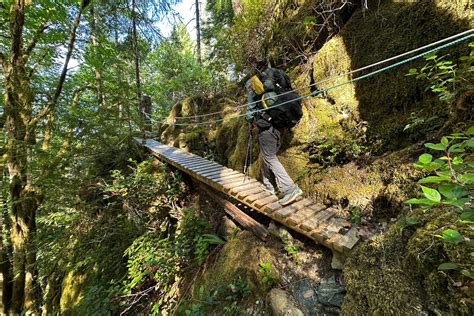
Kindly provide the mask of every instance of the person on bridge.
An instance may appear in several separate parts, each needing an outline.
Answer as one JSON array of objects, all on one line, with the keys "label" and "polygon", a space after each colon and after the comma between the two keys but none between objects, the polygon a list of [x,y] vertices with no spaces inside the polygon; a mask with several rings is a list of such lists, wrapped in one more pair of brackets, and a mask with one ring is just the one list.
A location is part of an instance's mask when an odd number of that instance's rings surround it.
[{"label": "person on bridge", "polygon": [[[278,202],[284,206],[296,201],[303,193],[301,189],[296,185],[280,162],[277,157],[277,153],[281,145],[281,133],[279,129],[272,125],[272,121],[268,113],[261,111],[264,107],[272,105],[278,96],[275,92],[275,84],[271,79],[270,71],[282,71],[274,68],[270,68],[262,73],[263,83],[258,76],[254,76],[246,82],[246,87],[248,94],[248,102],[246,116],[246,120],[254,127],[258,127],[258,139],[262,162],[261,172],[262,172],[263,189],[271,194],[275,194],[277,188],[283,196]],[[267,105],[262,105],[262,96],[264,101]]]}]

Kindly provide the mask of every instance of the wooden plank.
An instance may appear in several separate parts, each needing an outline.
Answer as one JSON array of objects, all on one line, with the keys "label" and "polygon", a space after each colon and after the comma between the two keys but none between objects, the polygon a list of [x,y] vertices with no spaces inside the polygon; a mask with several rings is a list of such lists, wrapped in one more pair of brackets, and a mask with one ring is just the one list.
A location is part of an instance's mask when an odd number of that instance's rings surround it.
[{"label": "wooden plank", "polygon": [[257,180],[252,179],[250,180],[240,181],[236,183],[237,182],[225,181],[227,180],[217,181],[217,182],[223,186],[225,191],[226,192],[227,192],[231,189],[239,187],[245,185],[249,183],[258,182]]},{"label": "wooden plank", "polygon": [[262,184],[259,182],[249,182],[249,180],[248,176],[245,180],[244,184],[242,186],[233,188],[228,191],[229,194],[234,195],[238,194],[238,193],[248,189],[251,189],[256,187],[260,187]]},{"label": "wooden plank", "polygon": [[233,183],[240,183],[243,181],[243,177],[237,174],[238,175],[234,175],[234,177],[222,178],[209,179],[218,185],[222,186],[222,182],[224,182],[228,184]]},{"label": "wooden plank", "polygon": [[301,200],[293,203],[291,204],[295,209],[300,210],[309,205],[313,204],[314,202],[313,200],[306,198],[305,198]]},{"label": "wooden plank", "polygon": [[260,199],[259,199],[254,202],[252,206],[259,209],[268,204],[278,201],[278,197],[275,195],[270,195],[270,196]]},{"label": "wooden plank", "polygon": [[250,195],[259,193],[263,191],[264,190],[260,187],[262,186],[254,186],[254,187],[247,190],[241,191],[233,195],[235,196],[239,199],[243,199],[248,196]]},{"label": "wooden plank", "polygon": [[212,176],[208,176],[209,179],[214,181],[225,180],[230,180],[240,178],[243,180],[243,175],[236,171],[232,171],[222,174],[217,174]]},{"label": "wooden plank", "polygon": [[345,235],[340,236],[340,238],[339,238],[333,242],[333,247],[338,251],[342,253],[345,253],[349,251],[356,245],[359,240],[358,233],[358,231],[356,227],[352,227]]},{"label": "wooden plank", "polygon": [[225,168],[217,169],[211,169],[203,171],[198,172],[200,175],[205,177],[210,178],[221,175],[224,176],[232,173],[235,174],[235,171],[231,169],[224,167]]},{"label": "wooden plank", "polygon": [[228,214],[245,228],[251,231],[258,237],[263,240],[267,239],[269,234],[267,229],[264,226],[257,222],[239,209],[234,205],[232,203],[221,198],[211,191],[211,189],[202,185],[201,188],[210,196],[216,200],[219,204],[223,206],[227,214]]},{"label": "wooden plank", "polygon": [[262,207],[262,211],[266,213],[267,214],[271,214],[277,210],[281,209],[282,207],[282,205],[277,201],[266,205]]},{"label": "wooden plank", "polygon": [[263,198],[270,196],[271,194],[266,191],[261,191],[261,192],[247,196],[244,200],[244,201],[248,203],[252,203],[257,200]]},{"label": "wooden plank", "polygon": [[194,166],[190,166],[190,169],[196,172],[198,171],[202,171],[211,168],[217,168],[215,167],[225,168],[224,166],[217,164],[212,164],[208,162],[204,163],[206,164],[201,164]]},{"label": "wooden plank", "polygon": [[190,169],[194,172],[199,174],[200,175],[204,176],[210,172],[222,171],[226,170],[226,168],[222,166],[218,165],[206,165],[208,166],[204,166],[197,168]]},{"label": "wooden plank", "polygon": [[273,213],[274,217],[276,217],[278,220],[283,221],[284,219],[292,214],[297,211],[292,205],[290,205],[280,209]]},{"label": "wooden plank", "polygon": [[318,213],[313,217],[302,223],[300,226],[303,230],[308,232],[314,229],[320,225],[323,222],[329,219],[335,215],[335,214],[331,209],[327,209]]},{"label": "wooden plank", "polygon": [[228,168],[224,168],[223,170],[217,171],[211,171],[203,173],[202,175],[207,177],[210,178],[217,176],[221,176],[220,177],[231,174],[236,174],[240,173],[236,171]]},{"label": "wooden plank", "polygon": [[293,226],[297,226],[307,219],[315,215],[323,209],[325,209],[325,207],[317,203],[317,207],[310,207],[314,205],[310,205],[300,210],[294,214],[292,214],[288,219],[287,217],[286,223]]},{"label": "wooden plank", "polygon": [[171,158],[174,162],[179,163],[179,164],[184,166],[193,165],[195,164],[205,162],[199,159],[177,159]]},{"label": "wooden plank", "polygon": [[332,247],[332,242],[330,242],[335,240],[331,238],[339,234],[339,231],[343,228],[343,224],[344,220],[340,218],[331,218],[327,223],[327,225],[322,230],[318,231],[318,235],[322,238],[322,240],[328,247]]},{"label": "wooden plank", "polygon": [[328,226],[328,222],[322,222],[321,224],[309,232],[310,237],[316,241],[317,242],[323,244],[325,239],[322,234],[322,231]]},{"label": "wooden plank", "polygon": [[183,167],[184,166],[189,169],[192,169],[200,166],[207,165],[208,165],[208,161],[203,160],[203,161],[196,162],[190,163],[183,163]]}]

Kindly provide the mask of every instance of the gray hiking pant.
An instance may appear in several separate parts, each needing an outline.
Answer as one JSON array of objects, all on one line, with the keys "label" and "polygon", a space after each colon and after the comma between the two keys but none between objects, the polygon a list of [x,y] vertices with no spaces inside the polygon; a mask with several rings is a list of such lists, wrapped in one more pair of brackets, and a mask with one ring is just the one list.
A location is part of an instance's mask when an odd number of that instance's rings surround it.
[{"label": "gray hiking pant", "polygon": [[289,176],[277,157],[277,153],[281,145],[281,133],[276,129],[272,127],[259,133],[258,138],[262,161],[262,170],[263,184],[269,188],[278,188],[284,195],[290,192],[296,187],[293,181]]}]

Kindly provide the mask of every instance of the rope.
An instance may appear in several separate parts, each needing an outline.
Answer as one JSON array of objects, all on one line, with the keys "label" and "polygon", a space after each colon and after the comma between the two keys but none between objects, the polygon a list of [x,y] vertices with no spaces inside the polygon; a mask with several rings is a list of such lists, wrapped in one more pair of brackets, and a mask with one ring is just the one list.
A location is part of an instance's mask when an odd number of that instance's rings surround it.
[{"label": "rope", "polygon": [[[296,88],[290,91],[285,92],[277,95],[275,97],[281,96],[287,94],[291,92],[305,89],[331,81],[337,79],[341,77],[348,76],[373,67],[383,64],[417,52],[437,45],[442,43],[473,32],[474,28],[457,34],[437,41],[426,45],[403,53],[383,60],[360,68],[353,70],[349,72],[337,75],[317,82],[303,87]],[[254,101],[246,104],[234,107],[230,110],[224,110],[200,115],[175,117],[175,119],[192,119],[206,117],[215,115],[223,113],[244,107],[253,104],[260,102],[258,101]]]},{"label": "rope", "polygon": [[[317,95],[342,86],[348,84],[367,78],[399,66],[414,60],[436,51],[453,45],[468,39],[474,37],[474,33],[457,39],[424,52],[403,60],[371,72],[330,87],[312,92],[282,103],[269,107],[266,109],[258,109],[252,113],[256,113],[282,105],[293,101],[300,100]],[[412,51],[372,64],[335,77],[324,80],[306,87],[300,88],[299,89],[307,88],[316,84],[319,84],[366,69],[373,67],[375,65],[379,65],[391,60],[393,60],[422,49],[423,47]],[[166,122],[166,120],[160,121],[154,120],[149,114],[144,114],[156,123],[161,124],[166,124],[178,126],[205,125],[224,121],[226,118],[211,120],[202,122],[184,123],[176,123],[176,117],[172,124]],[[226,111],[219,111],[221,112],[210,113],[199,116],[193,116],[196,117],[201,117],[208,116],[225,112]],[[227,119],[233,119],[242,117],[246,115],[245,113],[239,115],[233,116]],[[425,47],[429,47],[435,45],[435,43],[446,41],[448,39],[444,39],[437,42],[424,46]],[[253,102],[233,108],[235,109],[244,107],[257,102]],[[470,30],[459,34],[464,34],[472,33],[474,29]],[[458,37],[458,35],[449,38]]]}]

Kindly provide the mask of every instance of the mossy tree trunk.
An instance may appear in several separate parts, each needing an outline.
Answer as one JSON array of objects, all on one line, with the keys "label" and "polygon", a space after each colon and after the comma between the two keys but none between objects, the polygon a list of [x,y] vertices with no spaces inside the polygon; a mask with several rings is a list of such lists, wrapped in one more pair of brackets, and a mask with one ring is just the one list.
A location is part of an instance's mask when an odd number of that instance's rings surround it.
[{"label": "mossy tree trunk", "polygon": [[28,164],[31,145],[36,141],[30,123],[32,119],[32,93],[25,66],[27,57],[23,44],[23,31],[27,2],[23,0],[17,0],[11,4],[10,13],[10,23],[11,45],[8,57],[2,60],[4,75],[4,96],[5,128],[7,135],[6,151],[8,172],[10,178],[9,191],[12,204],[11,208],[12,228],[10,233],[13,248],[12,261],[12,298],[10,308],[10,313],[19,313],[25,308],[36,312],[36,288],[35,283],[36,275],[34,235],[36,227],[35,220],[37,206],[36,201],[36,193],[32,185],[31,177],[28,176]]},{"label": "mossy tree trunk", "polygon": [[9,192],[11,204],[10,216],[11,220],[10,236],[12,245],[12,252],[9,256],[12,262],[11,301],[8,311],[12,314],[18,314],[25,310],[38,312],[38,295],[36,261],[36,246],[35,242],[37,201],[38,197],[37,191],[33,184],[33,179],[29,165],[33,159],[32,150],[36,142],[35,128],[40,120],[50,115],[54,117],[54,107],[59,98],[66,77],[67,67],[74,46],[76,30],[79,25],[80,17],[87,4],[81,2],[81,7],[71,30],[65,64],[57,84],[53,99],[37,115],[33,115],[32,107],[33,95],[29,74],[26,67],[28,59],[46,28],[45,24],[41,25],[26,47],[23,42],[26,7],[32,2],[27,0],[15,0],[11,2],[9,13],[10,17],[9,29],[10,35],[10,46],[5,55],[0,52],[0,64],[3,68],[4,80],[4,127],[6,134],[5,158],[9,176]]}]

